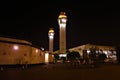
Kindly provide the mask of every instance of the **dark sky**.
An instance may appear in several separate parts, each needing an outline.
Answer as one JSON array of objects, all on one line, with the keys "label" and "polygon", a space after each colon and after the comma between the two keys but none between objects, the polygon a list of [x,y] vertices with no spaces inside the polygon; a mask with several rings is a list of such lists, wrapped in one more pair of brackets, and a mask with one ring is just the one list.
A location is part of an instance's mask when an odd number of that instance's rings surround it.
[{"label": "dark sky", "polygon": [[31,42],[35,45],[48,49],[49,43],[48,32],[51,27],[54,28],[55,32],[54,43],[54,48],[55,50],[59,49],[59,28],[57,20],[58,16],[61,11],[65,11],[68,18],[66,29],[67,44],[67,48],[70,48],[78,46],[83,44],[90,43],[100,44],[111,45],[120,45],[120,28],[119,30],[120,24],[119,3],[117,2],[99,1],[97,0],[97,2],[89,0],[91,1],[87,2],[89,1],[73,0],[56,0],[50,0],[38,1],[32,0],[28,2],[23,1],[19,2],[11,1],[5,1],[1,2],[0,9],[0,22],[1,20],[0,27],[0,36],[10,37],[12,38],[23,39]]}]

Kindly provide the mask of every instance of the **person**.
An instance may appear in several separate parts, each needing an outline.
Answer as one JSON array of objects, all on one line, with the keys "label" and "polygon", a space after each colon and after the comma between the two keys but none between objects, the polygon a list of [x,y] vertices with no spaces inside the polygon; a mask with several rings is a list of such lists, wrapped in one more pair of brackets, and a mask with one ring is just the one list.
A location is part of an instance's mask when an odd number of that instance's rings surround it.
[{"label": "person", "polygon": [[86,53],[84,53],[83,56],[83,60],[82,64],[89,64],[90,60],[89,62],[89,55]]}]

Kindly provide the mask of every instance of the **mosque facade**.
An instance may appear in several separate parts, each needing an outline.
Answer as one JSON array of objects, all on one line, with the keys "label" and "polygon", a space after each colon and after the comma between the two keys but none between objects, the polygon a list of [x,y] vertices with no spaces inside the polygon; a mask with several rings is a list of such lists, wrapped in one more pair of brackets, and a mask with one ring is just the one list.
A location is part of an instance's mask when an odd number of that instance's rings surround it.
[{"label": "mosque facade", "polygon": [[8,64],[6,65],[21,64],[36,64],[45,63],[45,52],[40,49],[33,46],[32,47],[32,43],[29,42],[24,40],[14,39],[10,38],[0,37],[0,65],[4,65]]}]

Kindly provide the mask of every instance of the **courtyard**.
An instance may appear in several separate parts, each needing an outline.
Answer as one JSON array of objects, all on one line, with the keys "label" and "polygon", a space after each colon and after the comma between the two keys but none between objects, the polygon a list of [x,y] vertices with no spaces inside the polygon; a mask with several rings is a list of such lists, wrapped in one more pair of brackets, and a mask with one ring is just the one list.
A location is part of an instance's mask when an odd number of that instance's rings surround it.
[{"label": "courtyard", "polygon": [[37,65],[27,66],[27,68],[23,67],[25,68],[19,67],[8,67],[2,68],[4,69],[0,71],[0,80],[119,80],[120,78],[119,74],[120,72],[120,65],[118,64],[100,64],[95,67],[94,65],[79,65],[64,63],[57,63],[53,64],[49,64]]}]

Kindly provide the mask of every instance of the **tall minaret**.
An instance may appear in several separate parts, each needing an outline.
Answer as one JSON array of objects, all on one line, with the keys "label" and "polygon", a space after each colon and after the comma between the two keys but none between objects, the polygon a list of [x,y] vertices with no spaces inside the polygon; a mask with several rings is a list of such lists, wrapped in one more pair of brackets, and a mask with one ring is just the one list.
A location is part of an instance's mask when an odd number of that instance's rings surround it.
[{"label": "tall minaret", "polygon": [[65,12],[60,12],[60,14],[58,18],[58,22],[59,26],[60,36],[59,49],[59,53],[65,53],[66,49],[66,27],[67,17]]},{"label": "tall minaret", "polygon": [[54,33],[55,35],[53,28],[50,28],[49,33],[48,31],[49,41],[49,53],[52,53],[53,51],[53,45]]}]

